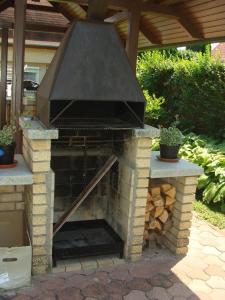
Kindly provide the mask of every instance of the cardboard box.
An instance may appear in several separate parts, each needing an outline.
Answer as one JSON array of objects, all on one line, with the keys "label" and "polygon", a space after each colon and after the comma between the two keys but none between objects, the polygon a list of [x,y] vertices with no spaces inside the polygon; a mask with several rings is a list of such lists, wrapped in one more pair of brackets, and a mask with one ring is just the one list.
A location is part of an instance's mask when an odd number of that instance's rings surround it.
[{"label": "cardboard box", "polygon": [[30,283],[31,275],[31,270],[32,250],[30,241],[24,219],[24,215],[23,211],[12,211],[8,212],[0,212],[0,289],[8,289],[17,288],[26,285]]}]

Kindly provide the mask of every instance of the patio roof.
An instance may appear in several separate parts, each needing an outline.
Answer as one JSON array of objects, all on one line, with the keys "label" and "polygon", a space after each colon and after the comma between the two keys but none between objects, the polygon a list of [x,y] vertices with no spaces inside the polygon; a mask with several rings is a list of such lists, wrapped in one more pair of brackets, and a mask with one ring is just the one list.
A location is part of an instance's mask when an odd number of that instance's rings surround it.
[{"label": "patio roof", "polygon": [[[177,46],[200,41],[213,42],[225,40],[225,0],[216,0],[212,1],[206,0],[168,0],[148,1],[108,0],[108,9],[105,17],[105,21],[110,22],[114,22],[122,39],[125,43],[129,34],[129,28],[130,12],[138,14],[138,10],[140,10],[140,15],[138,25],[139,34],[138,39],[138,49],[173,46]],[[88,0],[38,0],[27,0],[26,23],[26,30],[40,33],[36,35],[31,35],[33,39],[40,40],[44,32],[52,32],[51,36],[48,37],[49,41],[54,40],[54,33],[63,33],[68,26],[69,22],[75,19],[85,19],[87,15],[88,5]],[[14,0],[0,0],[0,27],[13,27],[14,21],[14,14],[13,10]],[[31,36],[27,32],[27,38],[31,40]],[[98,0],[99,3],[103,2]]]}]

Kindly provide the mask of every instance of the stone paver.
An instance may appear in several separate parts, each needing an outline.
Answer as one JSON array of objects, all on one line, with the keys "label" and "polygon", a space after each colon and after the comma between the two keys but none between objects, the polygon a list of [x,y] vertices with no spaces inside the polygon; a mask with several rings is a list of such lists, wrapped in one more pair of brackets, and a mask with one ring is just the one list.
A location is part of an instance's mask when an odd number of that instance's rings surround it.
[{"label": "stone paver", "polygon": [[151,247],[144,252],[142,258],[139,262],[116,265],[110,268],[106,266],[96,271],[92,270],[66,273],[49,274],[40,276],[33,277],[31,286],[12,291],[0,291],[0,300],[102,300],[191,300],[225,300],[225,233],[217,229],[203,221],[194,217],[190,240],[189,251],[186,257],[176,256],[170,253],[167,249]]}]

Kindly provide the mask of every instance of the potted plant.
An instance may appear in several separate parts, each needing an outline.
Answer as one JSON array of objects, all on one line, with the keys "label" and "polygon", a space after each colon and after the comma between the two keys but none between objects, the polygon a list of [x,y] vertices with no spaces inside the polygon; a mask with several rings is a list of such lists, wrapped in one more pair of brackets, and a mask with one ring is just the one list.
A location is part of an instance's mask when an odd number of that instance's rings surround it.
[{"label": "potted plant", "polygon": [[176,122],[174,122],[170,127],[166,128],[161,128],[160,131],[160,158],[165,159],[170,159],[174,160],[178,159],[178,152],[183,140],[183,136],[181,132],[176,126]]},{"label": "potted plant", "polygon": [[11,125],[5,125],[0,131],[0,166],[3,165],[9,165],[14,163],[15,144],[14,140],[15,126]]}]

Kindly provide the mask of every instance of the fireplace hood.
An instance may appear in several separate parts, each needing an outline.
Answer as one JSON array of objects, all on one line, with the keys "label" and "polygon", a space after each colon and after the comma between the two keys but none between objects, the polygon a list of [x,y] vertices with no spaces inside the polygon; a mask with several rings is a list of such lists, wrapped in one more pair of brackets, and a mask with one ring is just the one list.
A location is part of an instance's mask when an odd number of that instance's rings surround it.
[{"label": "fireplace hood", "polygon": [[119,129],[142,128],[144,119],[145,99],[134,73],[130,65],[124,48],[113,24],[99,22],[85,21],[75,21],[69,28],[48,69],[41,83],[37,93],[37,108],[38,116],[43,123],[48,126],[52,125],[58,128],[67,129],[78,129],[82,128],[89,129]]}]

